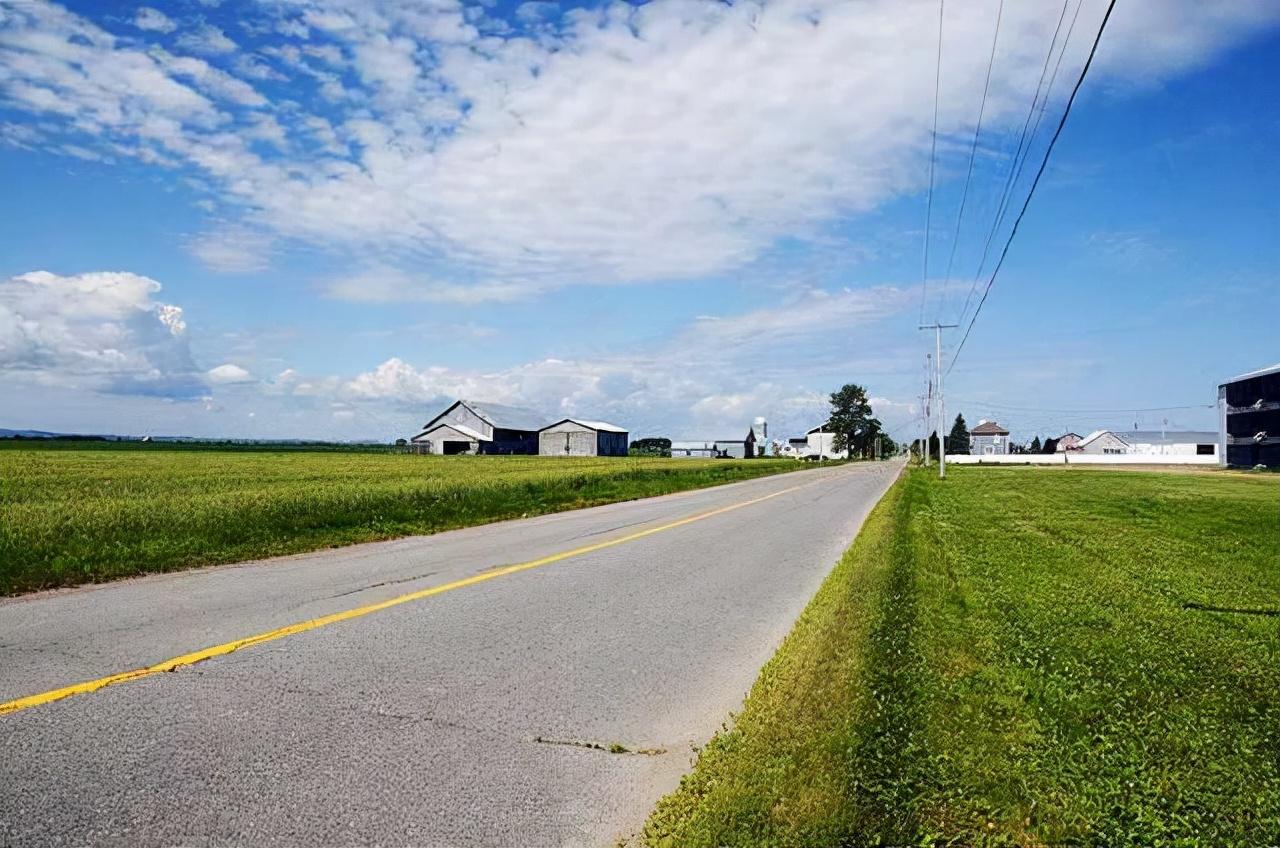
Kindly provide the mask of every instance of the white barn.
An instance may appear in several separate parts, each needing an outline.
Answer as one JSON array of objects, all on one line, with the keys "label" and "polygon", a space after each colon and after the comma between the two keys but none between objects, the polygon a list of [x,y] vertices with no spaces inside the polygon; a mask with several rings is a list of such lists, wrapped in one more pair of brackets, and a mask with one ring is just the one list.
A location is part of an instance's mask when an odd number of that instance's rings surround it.
[{"label": "white barn", "polygon": [[545,419],[530,410],[498,404],[458,400],[424,425],[422,430],[410,440],[414,444],[427,446],[431,454],[536,454],[538,450],[538,432]]},{"label": "white barn", "polygon": [[544,456],[626,456],[628,452],[628,430],[605,422],[567,418],[541,429],[538,434],[538,454]]}]

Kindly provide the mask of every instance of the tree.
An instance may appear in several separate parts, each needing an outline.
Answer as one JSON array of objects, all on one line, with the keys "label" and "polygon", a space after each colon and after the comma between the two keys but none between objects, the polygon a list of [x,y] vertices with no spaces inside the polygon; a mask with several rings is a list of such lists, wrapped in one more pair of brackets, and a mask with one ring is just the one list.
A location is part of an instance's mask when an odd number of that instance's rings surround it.
[{"label": "tree", "polygon": [[667,438],[655,437],[636,439],[631,442],[629,451],[630,455],[670,457],[671,440]]},{"label": "tree", "polygon": [[957,414],[955,421],[947,440],[948,452],[954,454],[969,454],[971,447],[971,437],[962,414]]},{"label": "tree", "polygon": [[1057,446],[1060,439],[1052,438],[1046,438],[1043,443],[1042,452],[1045,454],[1053,454],[1057,452]]},{"label": "tree", "polygon": [[1033,439],[1030,445],[1029,450],[1030,453],[1037,454],[1041,453],[1042,446],[1039,438],[1037,434]]},{"label": "tree", "polygon": [[[851,458],[854,450],[860,450],[864,445],[863,440],[867,433],[868,425],[873,420],[871,407],[864,388],[856,384],[847,384],[830,396],[831,410],[828,426],[834,434],[833,446],[836,451],[846,451],[846,458]],[[879,422],[876,420],[876,430],[879,431]]]}]

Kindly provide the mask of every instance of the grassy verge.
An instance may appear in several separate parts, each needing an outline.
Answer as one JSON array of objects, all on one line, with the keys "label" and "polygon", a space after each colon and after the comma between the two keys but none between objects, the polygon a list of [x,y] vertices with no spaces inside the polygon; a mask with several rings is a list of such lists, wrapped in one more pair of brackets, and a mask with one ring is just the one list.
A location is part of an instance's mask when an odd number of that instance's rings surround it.
[{"label": "grassy verge", "polygon": [[801,469],[805,465],[789,460],[744,461],[622,458],[441,457],[345,452],[201,450],[46,450],[36,447],[0,451],[0,594],[312,550],[325,547],[432,532],[493,521],[668,493]]},{"label": "grassy verge", "polygon": [[1114,471],[956,468],[943,483],[926,472],[911,472],[891,490],[759,678],[735,723],[710,742],[679,789],[659,803],[643,833],[655,845],[985,844],[1272,845],[1280,830],[1280,617],[1266,613],[1280,609],[1280,502],[1273,478],[1234,474],[1192,475]]}]

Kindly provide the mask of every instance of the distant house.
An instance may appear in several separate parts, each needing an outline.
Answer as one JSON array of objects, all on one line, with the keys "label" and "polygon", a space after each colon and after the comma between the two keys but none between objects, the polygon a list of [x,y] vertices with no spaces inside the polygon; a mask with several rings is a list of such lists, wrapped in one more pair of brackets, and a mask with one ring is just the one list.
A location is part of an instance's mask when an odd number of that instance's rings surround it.
[{"label": "distant house", "polygon": [[422,431],[410,439],[413,444],[426,445],[431,454],[537,454],[539,446],[538,433],[545,420],[538,413],[521,408],[492,403],[458,400],[424,425]]},{"label": "distant house", "polygon": [[628,452],[628,432],[622,428],[605,422],[567,418],[543,428],[538,433],[538,453],[543,456],[626,456]]},{"label": "distant house", "polygon": [[1081,453],[1091,455],[1149,455],[1155,457],[1166,455],[1190,455],[1217,456],[1219,433],[1205,431],[1122,431],[1098,430],[1081,439],[1077,450]]},{"label": "distant house", "polygon": [[1082,439],[1078,434],[1067,432],[1053,440],[1056,443],[1055,452],[1060,453],[1065,453],[1079,450],[1079,445]]},{"label": "distant house", "polygon": [[1001,455],[1009,453],[1009,431],[993,421],[982,420],[970,432],[970,455]]},{"label": "distant house", "polygon": [[1101,454],[1123,455],[1128,453],[1130,449],[1130,444],[1112,431],[1104,430],[1095,430],[1081,439],[1077,448],[1079,452],[1092,455]]},{"label": "distant house", "polygon": [[1251,467],[1259,465],[1275,468],[1280,466],[1280,362],[1273,366],[1241,375],[1220,385],[1218,389],[1220,430],[1219,449],[1220,464],[1238,467]]}]

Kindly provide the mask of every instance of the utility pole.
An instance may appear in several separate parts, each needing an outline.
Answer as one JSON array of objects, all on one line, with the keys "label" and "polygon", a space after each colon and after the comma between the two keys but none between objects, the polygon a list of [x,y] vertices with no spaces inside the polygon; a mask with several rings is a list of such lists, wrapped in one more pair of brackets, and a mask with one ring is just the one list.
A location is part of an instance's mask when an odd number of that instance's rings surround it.
[{"label": "utility pole", "polygon": [[[917,397],[920,402],[921,432],[927,429],[927,422],[925,410],[926,408],[926,395],[924,394]],[[918,441],[920,452],[919,456],[923,457],[924,453],[924,445],[922,439]]]},{"label": "utility pole", "polygon": [[925,466],[930,463],[930,438],[931,434],[930,427],[932,423],[932,405],[933,383],[932,354],[926,354],[927,389],[924,409],[925,425],[924,452]]},{"label": "utility pole", "polygon": [[935,330],[936,346],[936,357],[934,361],[938,391],[938,423],[937,431],[939,435],[939,472],[940,479],[945,479],[945,438],[943,431],[945,424],[945,405],[942,388],[943,370],[941,366],[941,329],[958,327],[958,324],[942,324],[936,322],[930,325],[920,325],[918,329],[923,330],[931,329]]}]

